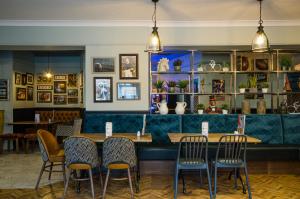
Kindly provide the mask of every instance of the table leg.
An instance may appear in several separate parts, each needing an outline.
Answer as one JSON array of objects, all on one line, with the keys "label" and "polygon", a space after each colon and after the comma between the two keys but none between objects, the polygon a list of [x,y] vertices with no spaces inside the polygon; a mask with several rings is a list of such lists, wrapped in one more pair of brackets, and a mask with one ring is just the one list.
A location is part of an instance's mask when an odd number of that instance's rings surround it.
[{"label": "table leg", "polygon": [[136,150],[137,164],[136,179],[136,192],[139,192],[140,188],[139,186],[140,184],[140,162],[139,158],[140,160],[139,156],[140,152],[140,147],[138,143],[136,143]]}]

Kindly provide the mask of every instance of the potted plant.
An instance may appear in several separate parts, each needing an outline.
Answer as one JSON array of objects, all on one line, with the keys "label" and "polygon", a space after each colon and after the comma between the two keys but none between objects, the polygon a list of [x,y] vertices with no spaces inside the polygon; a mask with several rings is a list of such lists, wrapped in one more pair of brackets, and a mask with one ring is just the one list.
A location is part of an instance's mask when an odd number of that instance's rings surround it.
[{"label": "potted plant", "polygon": [[225,72],[228,72],[230,67],[230,66],[229,62],[225,62],[224,60],[223,64],[223,68],[221,69]]},{"label": "potted plant", "polygon": [[175,93],[176,82],[174,81],[169,81],[168,84],[169,89],[169,93]]},{"label": "potted plant", "polygon": [[175,73],[176,72],[180,72],[181,70],[182,60],[178,59],[176,60],[175,60],[173,64],[174,68]]},{"label": "potted plant", "polygon": [[198,66],[197,71],[199,72],[203,72],[204,71],[204,67],[205,63],[203,60]]},{"label": "potted plant", "polygon": [[154,84],[155,88],[156,88],[158,93],[162,92],[162,90],[164,82],[163,80],[157,80]]},{"label": "potted plant", "polygon": [[262,91],[263,93],[267,93],[268,91],[269,86],[267,82],[264,82],[262,85]]},{"label": "potted plant", "polygon": [[183,93],[184,93],[186,88],[189,83],[189,81],[187,80],[180,80],[178,83],[178,87],[180,88],[180,92]]},{"label": "potted plant", "polygon": [[246,85],[243,83],[242,82],[239,86],[239,92],[241,93],[245,93]]},{"label": "potted plant", "polygon": [[250,88],[250,92],[254,92],[253,93],[257,92],[257,78],[254,74],[252,77],[251,75],[248,79],[248,87]]},{"label": "potted plant", "polygon": [[197,107],[198,114],[203,114],[203,113],[205,109],[205,108],[204,104],[198,104]]},{"label": "potted plant", "polygon": [[221,108],[222,110],[223,115],[224,114],[228,114],[228,111],[229,109],[227,104],[222,104]]},{"label": "potted plant", "polygon": [[280,62],[279,60],[281,68],[283,71],[287,70],[291,70],[290,69],[292,65],[292,61],[291,56],[285,55],[284,55],[280,58]]}]

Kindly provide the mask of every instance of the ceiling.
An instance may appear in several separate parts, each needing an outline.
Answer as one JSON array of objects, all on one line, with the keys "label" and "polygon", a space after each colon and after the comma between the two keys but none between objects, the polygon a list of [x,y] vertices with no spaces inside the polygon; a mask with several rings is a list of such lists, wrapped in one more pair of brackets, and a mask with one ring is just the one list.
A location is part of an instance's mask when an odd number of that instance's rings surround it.
[{"label": "ceiling", "polygon": [[[142,21],[150,23],[153,11],[153,4],[151,0],[0,0],[0,21],[15,20],[64,20],[93,21],[112,21],[116,20],[121,21]],[[158,21],[169,21],[173,22],[184,21],[188,21],[192,22],[199,21],[244,21],[242,20],[258,22],[259,8],[259,4],[257,0],[160,0],[158,3],[157,17]],[[300,0],[263,0],[263,18],[265,22],[270,21],[300,21]]]}]

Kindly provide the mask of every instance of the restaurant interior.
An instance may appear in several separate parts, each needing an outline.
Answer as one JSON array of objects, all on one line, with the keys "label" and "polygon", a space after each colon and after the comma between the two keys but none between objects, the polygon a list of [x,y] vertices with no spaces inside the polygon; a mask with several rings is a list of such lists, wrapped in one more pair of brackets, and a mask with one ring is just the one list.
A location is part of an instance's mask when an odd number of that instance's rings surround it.
[{"label": "restaurant interior", "polygon": [[300,198],[300,17],[298,0],[184,0],[118,0],[34,1],[9,0],[0,2],[0,198],[48,198],[137,198],[146,199],[193,198],[248,199]]}]

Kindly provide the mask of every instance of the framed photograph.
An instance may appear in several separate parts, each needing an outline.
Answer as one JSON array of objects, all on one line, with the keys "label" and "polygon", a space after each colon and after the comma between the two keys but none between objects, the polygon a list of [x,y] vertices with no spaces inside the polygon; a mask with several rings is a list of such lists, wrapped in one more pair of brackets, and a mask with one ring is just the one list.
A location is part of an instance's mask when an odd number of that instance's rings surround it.
[{"label": "framed photograph", "polygon": [[15,85],[21,85],[22,81],[22,75],[19,73],[15,72]]},{"label": "framed photograph", "polygon": [[67,96],[65,95],[54,95],[54,105],[66,105],[67,103]]},{"label": "framed photograph", "polygon": [[219,79],[213,79],[212,82],[212,93],[225,93],[225,80]]},{"label": "framed photograph", "polygon": [[255,59],[255,69],[258,70],[267,70],[269,69],[268,60],[269,59]]},{"label": "framed photograph", "polygon": [[93,67],[92,72],[94,73],[98,73],[105,72],[114,73],[115,71],[115,58],[113,57],[101,57],[99,58],[93,58]]},{"label": "framed photograph", "polygon": [[78,97],[78,89],[68,89],[68,97]]},{"label": "framed photograph", "polygon": [[117,100],[140,100],[140,83],[121,82],[118,82],[117,85]]},{"label": "framed photograph", "polygon": [[114,101],[112,99],[113,92],[112,83],[112,77],[94,77],[94,102],[100,102],[98,103],[105,102],[110,102]]},{"label": "framed photograph", "polygon": [[37,75],[37,84],[52,84],[53,78],[48,78],[42,74],[40,73],[38,74]]},{"label": "framed photograph", "polygon": [[9,100],[9,80],[7,79],[0,79],[0,101],[5,101]]},{"label": "framed photograph", "polygon": [[27,101],[33,101],[34,90],[33,86],[27,86]]},{"label": "framed photograph", "polygon": [[59,94],[66,93],[67,89],[66,88],[66,81],[54,81],[54,93]]},{"label": "framed photograph", "polygon": [[26,88],[16,87],[16,100],[18,101],[22,101],[26,100]]},{"label": "framed photograph", "polygon": [[138,79],[138,54],[120,54],[119,57],[119,65],[120,79]]},{"label": "framed photograph", "polygon": [[77,87],[77,74],[68,74],[68,87]]},{"label": "framed photograph", "polygon": [[52,101],[52,92],[50,91],[37,91],[37,103],[51,103]]},{"label": "framed photograph", "polygon": [[27,83],[27,75],[26,74],[22,74],[22,83],[21,81],[22,85],[26,85]]},{"label": "framed photograph", "polygon": [[68,104],[78,104],[78,98],[68,98]]},{"label": "framed photograph", "polygon": [[62,80],[67,80],[67,76],[65,75],[54,75],[54,80],[56,81],[59,80],[57,81]]},{"label": "framed photograph", "polygon": [[34,84],[34,75],[31,73],[26,73],[26,78],[27,84],[32,85]]},{"label": "framed photograph", "polygon": [[37,90],[53,90],[53,86],[51,85],[37,85]]}]

